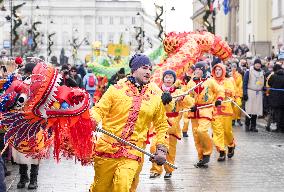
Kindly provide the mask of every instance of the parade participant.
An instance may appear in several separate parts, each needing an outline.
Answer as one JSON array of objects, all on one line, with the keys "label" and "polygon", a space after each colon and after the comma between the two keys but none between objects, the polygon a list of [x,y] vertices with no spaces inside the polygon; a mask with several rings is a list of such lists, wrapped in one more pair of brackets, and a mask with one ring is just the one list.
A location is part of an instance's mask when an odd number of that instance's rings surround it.
[{"label": "parade participant", "polygon": [[[195,99],[195,105],[191,108],[191,112],[189,112],[189,118],[191,118],[193,134],[194,139],[196,148],[197,149],[199,162],[194,166],[199,167],[207,167],[207,164],[210,160],[210,156],[212,152],[213,145],[212,140],[207,130],[211,127],[212,114],[213,110],[213,106],[198,109],[198,107],[214,103],[216,107],[220,105],[224,97],[224,90],[214,80],[210,78],[206,78],[205,69],[206,64],[203,62],[198,62],[195,66],[194,78],[189,82],[187,86],[187,90],[196,86],[199,82],[203,81],[203,83],[197,87],[191,92],[191,96]],[[215,101],[215,97],[217,100]]]},{"label": "parade participant", "polygon": [[[188,133],[186,132],[188,132],[189,122],[188,114],[189,113],[185,112],[183,114],[183,124],[184,122],[182,130],[183,137],[188,137]],[[183,79],[182,87],[186,87],[187,84],[191,79],[193,75],[195,68],[193,64],[189,69],[187,73],[185,73],[185,75]]]},{"label": "parade participant", "polygon": [[249,115],[250,113],[251,119],[247,117],[246,116],[245,123],[245,130],[248,131],[259,132],[256,128],[256,122],[257,116],[262,116],[263,114],[263,92],[262,92],[264,85],[264,74],[262,70],[261,69],[262,64],[260,59],[255,59],[253,66],[251,66],[249,70],[247,70],[244,76],[243,92],[243,96],[245,103],[245,110]]},{"label": "parade participant", "polygon": [[[242,106],[243,88],[243,83],[242,76],[237,70],[237,65],[238,64],[234,63],[231,65],[232,69],[232,76],[234,80],[235,86],[235,100],[238,105],[239,106],[241,107]],[[234,127],[236,120],[240,127],[241,125],[242,127],[241,118],[241,112],[240,110],[237,106],[233,105],[233,123],[232,123]]]},{"label": "parade participant", "polygon": [[[168,129],[168,124],[166,118],[165,110],[161,99],[161,94],[157,91],[157,85],[153,83],[149,83],[151,75],[152,66],[148,57],[141,54],[135,54],[130,60],[129,65],[131,69],[131,76],[121,80],[115,86],[110,86],[100,100],[91,110],[91,114],[93,121],[98,123],[102,120],[102,128],[132,143],[141,148],[145,148],[145,143],[150,123],[153,122],[157,136],[157,150],[155,154],[154,160],[158,165],[162,165],[166,162],[167,146],[166,133]],[[120,143],[114,139],[103,134],[96,143],[95,149],[94,164],[95,173],[94,182],[91,186],[90,192],[109,191],[118,192],[125,191],[129,191],[136,173],[139,168],[139,163],[143,157],[142,153],[135,150],[130,147]],[[169,99],[163,102],[169,103],[171,100],[170,94],[165,93],[162,96]]]},{"label": "parade participant", "polygon": [[[176,116],[175,113],[187,107],[191,106],[193,102],[189,95],[184,97],[178,97],[170,102],[170,103],[165,105],[166,110],[168,119],[169,127],[170,127],[168,131],[169,137],[169,149],[168,153],[166,157],[167,161],[173,164],[175,160],[176,154],[176,149],[177,141],[181,139],[181,129],[179,123],[182,117],[181,113]],[[170,93],[173,96],[178,95],[182,93],[182,89],[177,89],[174,84],[176,81],[176,73],[171,70],[167,70],[163,73],[163,77],[162,79],[163,83],[161,86],[162,91]],[[167,165],[161,166],[157,165],[154,161],[150,170],[151,174],[150,173],[150,178],[155,178],[160,176],[163,171],[163,167],[166,172],[163,179],[170,179],[174,170],[174,169]],[[156,142],[155,144],[156,138],[155,136],[151,144],[151,152],[154,153],[156,149],[155,150]]]},{"label": "parade participant", "polygon": [[[213,140],[217,150],[220,154],[218,161],[224,161],[226,156],[226,147],[228,147],[228,159],[234,156],[234,150],[235,146],[233,133],[232,128],[232,122],[233,110],[231,102],[224,102],[219,106],[214,108],[212,125],[213,133]],[[232,98],[234,98],[235,94],[235,88],[233,82],[230,77],[226,77],[226,69],[225,65],[221,64],[216,64],[212,70],[212,74],[213,78],[216,82],[218,84],[225,90],[225,100]]]}]

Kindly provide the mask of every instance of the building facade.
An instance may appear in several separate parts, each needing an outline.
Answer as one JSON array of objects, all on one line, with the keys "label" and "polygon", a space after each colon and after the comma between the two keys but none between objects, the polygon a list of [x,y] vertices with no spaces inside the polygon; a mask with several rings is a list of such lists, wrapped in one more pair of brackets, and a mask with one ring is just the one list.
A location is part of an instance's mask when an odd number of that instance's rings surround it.
[{"label": "building facade", "polygon": [[[132,52],[136,51],[137,45],[136,36],[140,28],[144,31],[143,46],[146,49],[150,47],[154,48],[159,46],[160,42],[157,38],[158,30],[154,23],[154,19],[144,13],[142,6],[141,1],[107,0],[72,0],[72,3],[65,0],[32,0],[28,1],[20,0],[13,0],[14,7],[24,2],[26,3],[17,11],[22,21],[22,23],[17,30],[20,37],[18,41],[20,48],[14,50],[14,55],[24,54],[25,48],[31,49],[30,35],[27,31],[34,31],[31,24],[38,21],[42,22],[36,26],[36,31],[40,33],[37,39],[37,48],[36,55],[42,55],[49,59],[53,56],[59,57],[62,47],[65,51],[65,55],[70,58],[69,62],[73,63],[74,47],[76,45],[78,51],[76,57],[83,61],[85,56],[92,53],[92,44],[96,41],[101,41],[102,45],[102,49],[105,49],[109,43],[117,43],[121,40],[126,44],[130,46]],[[4,6],[7,11],[0,11],[0,49],[7,48],[10,41],[10,23],[5,17],[10,15],[9,1],[4,1]],[[50,39],[53,43],[51,49],[52,53],[48,55],[49,35],[54,34]]]},{"label": "building facade", "polygon": [[[220,36],[226,40],[230,43],[247,44],[249,47],[253,55],[258,55],[264,57],[270,55],[272,50],[272,45],[275,45],[276,38],[281,39],[282,35],[280,31],[282,31],[283,19],[280,15],[282,15],[280,7],[282,7],[284,3],[280,0],[261,0],[261,4],[259,0],[229,0],[230,11],[225,15],[223,9],[222,1],[220,1],[219,9],[217,9],[215,27],[216,34]],[[275,12],[276,7],[279,12]],[[196,6],[196,2],[192,5]],[[275,15],[273,19],[272,13]],[[196,15],[195,11],[193,15]],[[279,35],[273,35],[277,33]]]}]

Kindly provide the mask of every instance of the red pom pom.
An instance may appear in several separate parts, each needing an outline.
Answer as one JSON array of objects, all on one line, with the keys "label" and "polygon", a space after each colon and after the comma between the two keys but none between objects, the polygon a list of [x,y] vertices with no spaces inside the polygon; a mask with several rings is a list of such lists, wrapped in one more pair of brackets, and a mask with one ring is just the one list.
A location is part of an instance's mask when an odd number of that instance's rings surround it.
[{"label": "red pom pom", "polygon": [[15,58],[15,62],[17,65],[21,65],[23,63],[23,59],[21,57],[17,57]]},{"label": "red pom pom", "polygon": [[14,89],[14,90],[16,93],[20,93],[22,91],[22,87],[20,86],[16,86]]}]

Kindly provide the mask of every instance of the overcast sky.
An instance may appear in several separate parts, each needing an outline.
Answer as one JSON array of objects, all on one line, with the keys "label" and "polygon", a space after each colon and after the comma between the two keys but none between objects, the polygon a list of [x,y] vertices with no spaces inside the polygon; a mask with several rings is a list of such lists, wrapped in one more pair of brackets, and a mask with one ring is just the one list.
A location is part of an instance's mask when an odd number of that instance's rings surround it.
[{"label": "overcast sky", "polygon": [[[192,21],[190,18],[192,15],[192,0],[142,0],[142,1],[147,13],[151,15],[155,15],[155,9],[154,2],[159,5],[163,5],[166,9],[165,8],[166,12],[165,14],[166,18],[166,31],[168,32],[172,31],[181,32],[188,31],[192,31]],[[175,11],[170,10],[173,6],[175,9]]]}]

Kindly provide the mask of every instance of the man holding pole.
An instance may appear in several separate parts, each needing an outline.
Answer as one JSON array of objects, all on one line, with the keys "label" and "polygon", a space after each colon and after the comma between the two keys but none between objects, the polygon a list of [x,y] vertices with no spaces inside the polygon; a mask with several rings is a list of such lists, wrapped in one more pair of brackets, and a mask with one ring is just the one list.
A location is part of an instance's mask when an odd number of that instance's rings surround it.
[{"label": "man holding pole", "polygon": [[[189,114],[189,118],[191,118],[193,134],[194,139],[196,148],[198,153],[198,158],[199,160],[195,166],[198,168],[201,167],[207,167],[207,164],[210,160],[210,156],[212,152],[213,145],[212,140],[208,132],[208,130],[211,126],[213,107],[211,104],[214,102],[216,107],[220,105],[224,97],[224,92],[223,88],[218,85],[213,79],[205,77],[205,70],[206,63],[202,62],[198,62],[195,66],[194,78],[188,83],[187,88],[188,89],[195,87],[198,83],[203,82],[203,83],[195,88],[190,94],[195,100],[195,104],[190,110]],[[207,107],[201,108],[206,105]]]},{"label": "man holding pole", "polygon": [[[131,70],[131,76],[121,80],[115,85],[110,87],[95,106],[91,110],[91,116],[96,123],[102,122],[103,129],[139,147],[144,149],[150,124],[152,121],[157,135],[156,152],[153,159],[158,165],[162,165],[166,162],[167,146],[167,142],[166,138],[168,129],[168,125],[164,106],[161,97],[161,92],[156,84],[149,83],[151,75],[152,66],[148,57],[141,54],[136,54],[131,59],[129,63]],[[113,191],[114,192],[129,191],[135,175],[139,168],[140,163],[143,157],[141,152],[119,142],[115,139],[106,135],[102,135],[96,143],[95,150],[94,165],[95,173],[94,182],[91,186],[90,191],[95,192]],[[172,100],[169,96],[168,99],[167,104]]]}]

